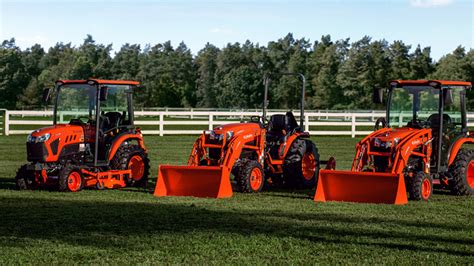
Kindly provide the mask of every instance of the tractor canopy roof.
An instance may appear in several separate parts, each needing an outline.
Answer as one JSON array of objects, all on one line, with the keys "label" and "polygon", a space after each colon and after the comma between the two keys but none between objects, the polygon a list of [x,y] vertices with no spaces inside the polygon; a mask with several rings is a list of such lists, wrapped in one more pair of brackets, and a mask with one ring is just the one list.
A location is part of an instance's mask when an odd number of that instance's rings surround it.
[{"label": "tractor canopy roof", "polygon": [[141,84],[137,81],[121,80],[111,80],[93,79],[89,79],[87,80],[58,80],[57,79],[56,84],[60,83],[65,84],[85,84],[91,82],[91,83],[100,84],[120,85],[126,85],[137,86]]},{"label": "tractor canopy roof", "polygon": [[472,85],[471,82],[460,81],[442,80],[393,80],[388,83],[392,86],[396,87],[411,86],[428,86],[436,88],[441,87],[465,87],[466,89],[470,89]]}]

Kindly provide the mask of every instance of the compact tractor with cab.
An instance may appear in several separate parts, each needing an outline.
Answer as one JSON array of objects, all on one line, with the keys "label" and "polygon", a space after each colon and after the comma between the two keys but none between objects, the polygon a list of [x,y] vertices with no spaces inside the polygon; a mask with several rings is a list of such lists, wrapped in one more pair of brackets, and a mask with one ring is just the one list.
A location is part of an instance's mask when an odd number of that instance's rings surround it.
[{"label": "compact tractor with cab", "polygon": [[91,79],[87,80],[58,80],[53,93],[49,88],[44,91],[43,100],[47,102],[51,94],[55,95],[54,100],[53,126],[43,128],[33,131],[27,138],[27,159],[29,163],[20,167],[16,176],[16,185],[18,189],[34,189],[42,187],[57,188],[61,191],[76,192],[85,187],[91,187],[99,189],[108,188],[120,188],[128,186],[146,186],[149,173],[149,162],[141,131],[134,126],[134,116],[132,98],[133,89],[139,86],[139,82],[131,81]]},{"label": "compact tractor with cab", "polygon": [[[455,195],[472,195],[474,191],[474,151],[467,148],[467,144],[474,144],[473,132],[468,132],[466,110],[466,91],[471,89],[471,82],[436,80],[395,80],[390,82],[387,91],[387,102],[386,117],[377,119],[374,132],[360,141],[357,145],[351,171],[339,171],[321,170],[314,201],[343,201],[377,203],[404,204],[408,203],[407,192],[410,199],[427,201],[431,197],[434,184],[451,190]],[[374,103],[382,103],[383,89],[374,89]]]},{"label": "compact tractor with cab", "polygon": [[264,80],[265,89],[264,93],[263,116],[253,116],[249,122],[221,125],[212,130],[206,130],[195,142],[186,166],[172,166],[164,165],[160,166],[154,196],[187,196],[223,198],[232,196],[231,172],[234,176],[238,190],[242,192],[257,192],[261,191],[265,183],[305,188],[312,188],[316,185],[320,163],[318,151],[315,145],[309,138],[309,133],[303,131],[304,114],[305,78],[302,74],[285,73],[279,75],[292,75],[298,77],[302,83],[301,98],[300,121],[299,126],[291,110],[285,114],[273,114],[267,122],[266,115],[268,92],[270,81],[270,76],[266,76]]}]

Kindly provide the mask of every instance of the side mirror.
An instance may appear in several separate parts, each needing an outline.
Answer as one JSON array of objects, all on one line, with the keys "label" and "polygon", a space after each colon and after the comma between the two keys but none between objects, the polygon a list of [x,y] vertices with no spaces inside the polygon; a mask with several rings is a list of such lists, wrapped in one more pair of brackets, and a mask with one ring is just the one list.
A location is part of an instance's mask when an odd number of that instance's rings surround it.
[{"label": "side mirror", "polygon": [[42,99],[43,103],[47,103],[50,97],[51,90],[50,88],[46,88],[43,90]]},{"label": "side mirror", "polygon": [[451,105],[452,103],[453,105],[453,93],[451,89],[445,89],[443,92],[444,101],[444,105],[447,106]]},{"label": "side mirror", "polygon": [[373,103],[378,104],[382,104],[383,102],[383,89],[377,87],[373,89],[373,98],[372,96]]},{"label": "side mirror", "polygon": [[107,100],[108,92],[108,87],[106,86],[101,86],[100,89],[100,96],[99,100],[101,101],[105,101]]}]

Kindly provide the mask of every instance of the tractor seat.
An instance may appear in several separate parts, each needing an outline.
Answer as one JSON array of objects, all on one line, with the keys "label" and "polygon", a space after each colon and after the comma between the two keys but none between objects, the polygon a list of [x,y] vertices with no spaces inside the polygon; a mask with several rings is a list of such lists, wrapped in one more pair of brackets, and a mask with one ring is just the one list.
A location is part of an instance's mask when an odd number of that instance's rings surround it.
[{"label": "tractor seat", "polygon": [[122,114],[118,112],[109,112],[104,115],[108,118],[109,122],[109,129],[115,128],[120,126],[122,119]]},{"label": "tractor seat", "polygon": [[294,116],[292,112],[287,112],[285,115],[281,114],[272,115],[269,122],[268,126],[267,137],[268,140],[277,140],[285,136],[290,133],[295,129],[299,126],[298,125]]},{"label": "tractor seat", "polygon": [[[440,119],[439,118],[439,114],[431,114],[427,120],[428,121],[429,121],[431,129],[432,128],[439,128],[440,126],[440,122],[439,124]],[[450,116],[447,114],[443,114],[443,127],[448,127],[452,124],[452,120]]]}]

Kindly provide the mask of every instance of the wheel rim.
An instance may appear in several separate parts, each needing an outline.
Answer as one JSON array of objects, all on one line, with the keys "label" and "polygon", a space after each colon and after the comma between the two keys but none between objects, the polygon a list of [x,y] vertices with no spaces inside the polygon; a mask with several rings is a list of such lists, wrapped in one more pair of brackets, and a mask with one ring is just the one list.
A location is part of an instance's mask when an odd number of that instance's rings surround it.
[{"label": "wheel rim", "polygon": [[136,155],[132,157],[129,162],[128,167],[131,171],[131,175],[133,180],[137,181],[142,179],[144,173],[144,169],[145,165],[143,160],[140,155]]},{"label": "wheel rim", "polygon": [[471,189],[474,189],[474,160],[471,160],[468,166],[467,174],[466,176],[466,180]]},{"label": "wheel rim", "polygon": [[424,200],[428,200],[430,196],[431,192],[431,184],[429,180],[430,179],[424,179],[422,183],[422,196]]},{"label": "wheel rim", "polygon": [[68,189],[73,192],[78,191],[81,185],[82,180],[81,179],[81,175],[77,172],[71,172],[68,177],[67,181]]},{"label": "wheel rim", "polygon": [[313,153],[305,153],[302,160],[302,170],[303,176],[306,180],[310,180],[313,178],[316,171],[317,163],[315,157]]},{"label": "wheel rim", "polygon": [[259,168],[255,168],[251,171],[250,180],[250,185],[253,191],[258,191],[260,188],[263,181],[263,177],[262,173]]}]

